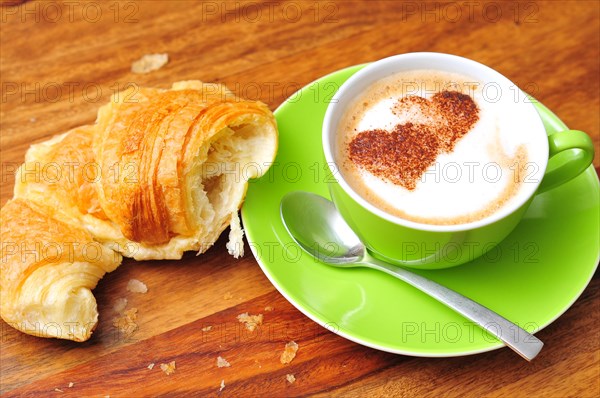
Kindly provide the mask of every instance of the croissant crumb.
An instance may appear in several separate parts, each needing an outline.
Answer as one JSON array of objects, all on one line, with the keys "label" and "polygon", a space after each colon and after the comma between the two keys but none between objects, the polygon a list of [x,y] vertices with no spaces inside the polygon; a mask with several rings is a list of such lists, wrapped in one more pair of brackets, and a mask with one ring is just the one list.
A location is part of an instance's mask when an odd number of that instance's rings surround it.
[{"label": "croissant crumb", "polygon": [[217,367],[221,368],[224,367],[230,367],[231,365],[227,360],[220,356],[218,356],[217,361]]},{"label": "croissant crumb", "polygon": [[164,364],[164,363],[160,365],[161,370],[167,375],[171,375],[171,374],[175,373],[176,368],[176,364],[175,361],[172,361],[167,364]]},{"label": "croissant crumb", "polygon": [[145,74],[157,70],[161,68],[168,63],[169,59],[167,52],[162,54],[147,54],[143,56],[138,60],[132,63],[131,68],[131,72],[138,74]]},{"label": "croissant crumb", "polygon": [[121,313],[124,311],[128,303],[128,302],[127,298],[120,298],[116,300],[114,305],[113,307],[113,311],[120,314]]},{"label": "croissant crumb", "polygon": [[237,259],[244,256],[244,243],[243,241],[244,231],[241,227],[240,220],[237,211],[231,215],[230,231],[229,236],[229,240],[226,246],[230,255]]},{"label": "croissant crumb", "polygon": [[288,364],[292,362],[292,361],[295,357],[298,350],[298,345],[295,341],[291,341],[286,344],[286,345],[283,353],[281,354],[280,361],[283,364]]},{"label": "croissant crumb", "polygon": [[122,316],[113,318],[113,326],[118,330],[126,337],[131,337],[138,329],[138,325],[135,321],[137,320],[137,308],[132,308],[123,312]]},{"label": "croissant crumb", "polygon": [[132,279],[128,281],[127,290],[134,293],[140,293],[144,294],[147,293],[148,289],[146,285],[142,282],[136,279]]},{"label": "croissant crumb", "polygon": [[237,316],[237,318],[239,322],[244,324],[247,330],[253,332],[258,326],[262,325],[263,319],[263,314],[254,315],[250,315],[246,312],[241,314]]}]

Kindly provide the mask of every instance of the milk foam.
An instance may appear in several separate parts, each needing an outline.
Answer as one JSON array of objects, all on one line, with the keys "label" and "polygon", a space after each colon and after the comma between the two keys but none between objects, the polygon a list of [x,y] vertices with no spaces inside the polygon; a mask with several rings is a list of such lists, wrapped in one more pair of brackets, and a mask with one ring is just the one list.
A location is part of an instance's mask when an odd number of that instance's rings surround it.
[{"label": "milk foam", "polygon": [[[389,213],[413,221],[435,224],[460,224],[484,218],[517,200],[523,183],[530,183],[542,178],[543,170],[536,169],[535,160],[547,155],[536,149],[530,127],[526,120],[520,120],[512,93],[502,93],[499,98],[485,84],[461,75],[442,72],[421,70],[397,74],[378,82],[359,97],[342,118],[338,129],[337,156],[341,163],[342,174],[353,189],[371,203]],[[420,96],[429,99],[437,92],[448,86],[448,82],[457,83],[451,87],[471,96],[479,108],[479,118],[467,134],[460,139],[450,153],[442,153],[420,178],[413,191],[380,177],[353,163],[348,157],[348,143],[360,132],[379,129],[390,131],[399,123],[427,124],[433,122],[415,107],[396,115],[392,110],[399,98],[407,94]]]}]

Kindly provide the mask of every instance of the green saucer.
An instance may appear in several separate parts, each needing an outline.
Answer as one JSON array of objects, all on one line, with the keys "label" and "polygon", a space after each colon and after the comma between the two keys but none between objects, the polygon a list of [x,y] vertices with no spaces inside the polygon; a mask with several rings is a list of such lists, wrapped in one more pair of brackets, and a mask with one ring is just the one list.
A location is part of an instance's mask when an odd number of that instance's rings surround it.
[{"label": "green saucer", "polygon": [[[329,198],[328,183],[334,183],[325,163],[321,143],[321,125],[329,100],[340,85],[362,66],[355,66],[326,76],[306,86],[287,100],[275,111],[280,133],[279,151],[276,162],[263,178],[251,182],[242,211],[242,219],[252,251],[265,274],[286,299],[311,319],[335,333],[363,345],[390,352],[418,356],[454,356],[471,354],[501,348],[503,344],[474,324],[416,289],[388,275],[369,269],[336,269],[320,263],[299,249],[288,234],[282,223],[279,212],[280,199],[289,191],[301,190],[313,192]],[[531,332],[536,332],[551,323],[571,306],[588,284],[598,264],[600,249],[600,193],[598,177],[592,167],[570,182],[536,197],[521,223],[511,235],[486,255],[467,264],[450,269],[418,272],[485,305]],[[549,132],[567,128],[558,118],[539,103],[538,109]]]}]

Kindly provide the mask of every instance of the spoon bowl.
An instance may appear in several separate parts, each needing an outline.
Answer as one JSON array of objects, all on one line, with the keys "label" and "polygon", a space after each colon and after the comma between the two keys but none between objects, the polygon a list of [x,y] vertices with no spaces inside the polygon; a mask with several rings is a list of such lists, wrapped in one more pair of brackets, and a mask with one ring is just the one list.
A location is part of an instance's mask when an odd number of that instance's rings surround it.
[{"label": "spoon bowl", "polygon": [[296,191],[287,195],[282,199],[280,209],[284,224],[290,234],[301,248],[324,263],[356,267],[365,254],[365,247],[358,237],[343,219],[333,203],[320,196],[306,192]]}]

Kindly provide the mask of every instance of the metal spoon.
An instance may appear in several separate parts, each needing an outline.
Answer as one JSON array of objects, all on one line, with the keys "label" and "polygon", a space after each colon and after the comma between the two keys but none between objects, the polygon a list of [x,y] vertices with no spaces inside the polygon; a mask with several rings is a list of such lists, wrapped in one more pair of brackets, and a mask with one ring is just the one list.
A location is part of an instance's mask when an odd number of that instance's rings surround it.
[{"label": "metal spoon", "polygon": [[301,248],[324,263],[338,267],[368,267],[387,273],[413,286],[474,322],[499,339],[521,356],[529,361],[536,357],[544,343],[523,329],[489,309],[458,293],[426,278],[402,268],[381,261],[369,255],[364,245],[343,219],[332,202],[312,193],[298,191],[289,193],[282,199],[280,209],[283,222],[291,236]]}]

